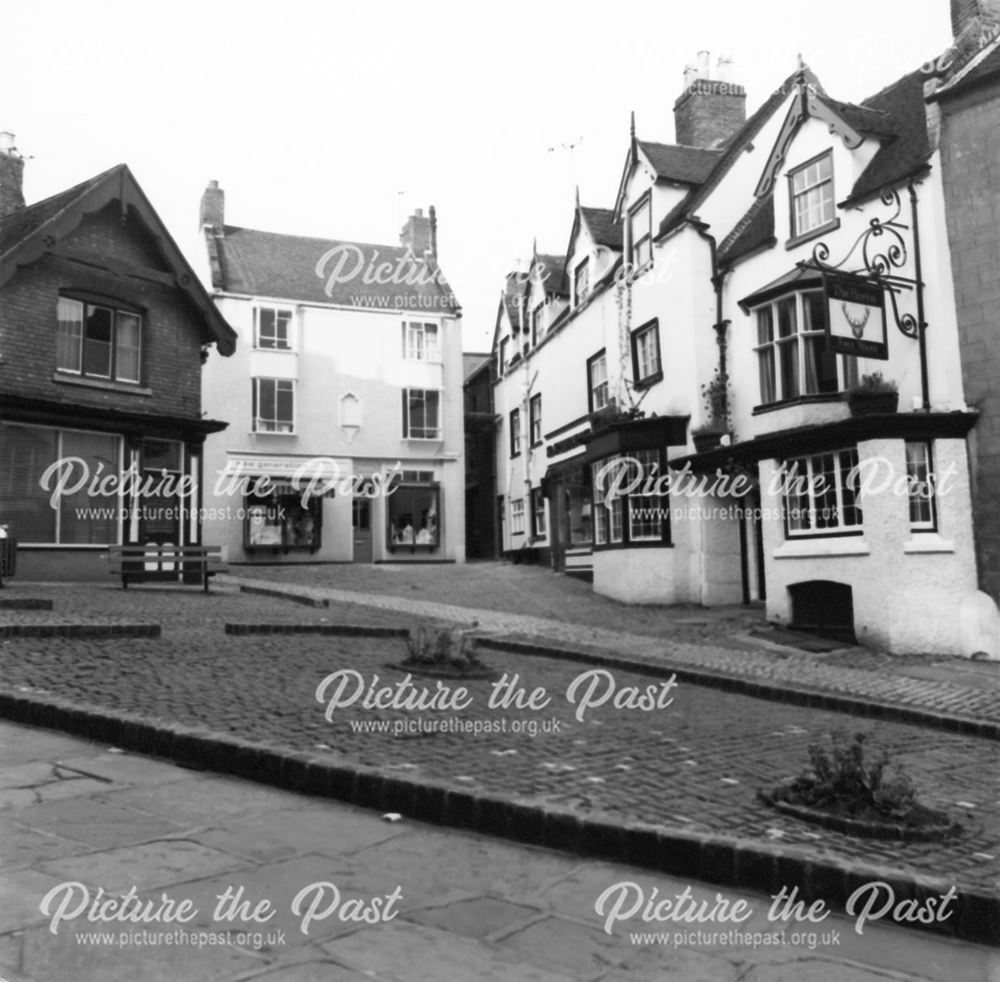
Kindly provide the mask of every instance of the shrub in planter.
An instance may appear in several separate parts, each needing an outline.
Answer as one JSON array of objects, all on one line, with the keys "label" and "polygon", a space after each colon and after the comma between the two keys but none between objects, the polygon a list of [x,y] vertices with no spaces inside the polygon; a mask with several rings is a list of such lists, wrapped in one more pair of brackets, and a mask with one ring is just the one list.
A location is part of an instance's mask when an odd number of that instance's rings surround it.
[{"label": "shrub in planter", "polygon": [[885,413],[893,413],[897,411],[899,396],[896,383],[884,379],[880,371],[862,377],[859,384],[848,391],[847,400],[852,415],[863,415]]},{"label": "shrub in planter", "polygon": [[850,834],[872,838],[900,838],[912,841],[938,839],[961,831],[961,826],[952,823],[947,814],[927,808],[916,801],[916,790],[901,765],[891,763],[885,750],[874,761],[865,758],[865,733],[856,733],[850,741],[842,730],[831,733],[830,746],[816,743],[809,746],[810,768],[790,784],[759,795],[763,801],[783,812]]},{"label": "shrub in planter", "polygon": [[702,385],[701,389],[708,422],[692,431],[692,439],[697,452],[703,452],[718,446],[731,429],[729,408],[728,375],[717,366],[710,382]]}]

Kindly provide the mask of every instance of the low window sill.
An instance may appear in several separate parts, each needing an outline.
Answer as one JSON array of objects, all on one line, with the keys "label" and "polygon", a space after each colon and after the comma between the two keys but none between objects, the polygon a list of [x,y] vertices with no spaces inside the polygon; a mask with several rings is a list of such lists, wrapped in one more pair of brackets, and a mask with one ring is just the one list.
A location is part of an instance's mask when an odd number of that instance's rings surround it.
[{"label": "low window sill", "polygon": [[640,380],[633,380],[633,388],[637,390],[646,389],[663,380],[663,372],[661,370]]},{"label": "low window sill", "polygon": [[860,536],[846,535],[838,537],[798,539],[788,540],[771,554],[774,559],[846,556],[863,556],[871,554],[867,542]]},{"label": "low window sill", "polygon": [[148,397],[153,395],[152,389],[137,384],[96,379],[60,372],[56,372],[53,376],[53,381],[57,383],[119,393]]},{"label": "low window sill", "polygon": [[955,553],[954,541],[942,538],[937,532],[913,532],[911,538],[904,543],[903,550],[904,554],[920,554]]},{"label": "low window sill", "polygon": [[276,437],[294,437],[298,435],[293,431],[280,431],[258,430],[251,430],[249,434],[251,436]]},{"label": "low window sill", "polygon": [[785,248],[789,250],[840,228],[840,218],[836,218],[822,226],[802,234],[789,238],[785,244]]}]

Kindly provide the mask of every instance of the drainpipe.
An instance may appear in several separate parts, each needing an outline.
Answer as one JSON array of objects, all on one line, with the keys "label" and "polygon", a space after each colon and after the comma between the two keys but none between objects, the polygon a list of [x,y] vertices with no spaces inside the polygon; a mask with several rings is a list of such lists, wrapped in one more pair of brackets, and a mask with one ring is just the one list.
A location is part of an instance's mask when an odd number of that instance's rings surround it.
[{"label": "drainpipe", "polygon": [[[727,333],[730,321],[723,319],[723,296],[722,291],[724,279],[727,272],[720,269],[717,256],[717,242],[714,236],[707,231],[708,225],[695,218],[690,218],[689,222],[699,236],[708,242],[710,250],[711,274],[711,281],[716,297],[716,318],[713,326],[716,333],[716,339],[719,349],[719,367],[720,375],[724,378],[728,378],[727,363]],[[727,416],[729,411],[728,400],[728,392],[726,392],[726,410]]]},{"label": "drainpipe", "polygon": [[912,177],[908,183],[913,231],[917,313],[917,323],[923,410],[928,412],[930,408],[928,370],[926,344],[926,324],[924,314],[924,307],[922,267],[917,205],[918,201],[914,183]]}]

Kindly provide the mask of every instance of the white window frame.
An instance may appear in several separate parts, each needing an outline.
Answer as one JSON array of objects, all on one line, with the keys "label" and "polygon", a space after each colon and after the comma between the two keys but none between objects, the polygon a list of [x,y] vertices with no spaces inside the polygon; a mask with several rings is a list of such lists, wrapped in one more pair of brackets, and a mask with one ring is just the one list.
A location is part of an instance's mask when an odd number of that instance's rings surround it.
[{"label": "white window frame", "polygon": [[[642,325],[632,332],[633,376],[633,384],[638,386],[649,384],[662,377],[662,353],[659,338],[658,319],[654,319]],[[652,338],[652,344],[647,343]]]},{"label": "white window frame", "polygon": [[[814,538],[847,535],[860,535],[863,531],[863,507],[858,489],[858,473],[853,474],[854,489],[847,484],[858,464],[857,447],[846,447],[835,450],[787,459],[781,464],[782,498],[786,539]],[[845,521],[845,497],[848,490],[853,491],[853,502],[846,506],[854,508],[856,520],[852,524]],[[823,512],[832,506],[835,511],[836,521],[823,527],[817,525]],[[833,489],[828,488],[822,465],[828,461],[833,465]],[[820,502],[819,495],[833,490],[833,500],[830,504]],[[798,516],[804,516],[804,523],[792,525],[803,520]]]},{"label": "white window frame", "polygon": [[[442,362],[441,345],[442,324],[436,322],[418,321],[409,321],[403,321],[404,359],[413,361],[432,362]],[[433,343],[429,345],[428,340],[433,333]]]},{"label": "white window frame", "polygon": [[[252,432],[276,435],[294,435],[296,431],[297,386],[295,380],[269,377],[253,377],[253,391]],[[262,382],[273,383],[274,388],[275,419],[266,421],[260,414],[261,404],[261,386]],[[277,417],[279,397],[279,391],[286,386],[290,388],[292,403],[291,420],[286,420]]]},{"label": "white window frame", "polygon": [[[822,296],[822,290],[801,290],[783,294],[753,309],[757,341],[754,349],[757,361],[759,405],[769,405],[787,402],[806,396],[823,395],[832,396],[845,390],[857,382],[859,372],[858,359],[852,355],[837,355],[836,390],[823,389],[818,371],[814,386],[808,386],[807,353],[810,343],[825,344],[826,323],[817,328],[807,324],[807,296]],[[794,374],[796,392],[787,392],[782,369],[782,351],[794,349]],[[791,332],[783,336],[779,332],[779,312],[782,307],[791,310],[793,320]]]},{"label": "white window frame", "polygon": [[511,511],[511,535],[524,534],[525,528],[525,502],[523,498],[510,501]]},{"label": "white window frame", "polygon": [[[294,332],[295,326],[295,314],[293,309],[276,305],[258,304],[253,307],[253,346],[254,350],[273,352],[291,352],[295,350]],[[262,344],[262,312],[274,314],[274,325],[273,344]],[[282,345],[278,327],[283,319],[285,327],[285,339]]]},{"label": "white window frame", "polygon": [[[443,394],[441,389],[411,387],[403,388],[403,438],[411,440],[428,440],[439,441],[443,438],[442,411]],[[424,426],[417,427],[413,426],[410,417],[411,393],[421,393],[423,398]],[[437,397],[437,413],[436,426],[427,426],[427,408],[426,397],[428,393],[435,393]]]},{"label": "white window frame", "polygon": [[529,430],[530,446],[534,447],[539,446],[543,442],[542,431],[542,397],[540,393],[537,393],[529,399]]},{"label": "white window frame", "polygon": [[587,299],[590,294],[590,257],[588,256],[575,266],[573,275],[574,305],[579,306]]},{"label": "white window frame", "polygon": [[520,455],[523,448],[522,443],[521,412],[520,408],[515,408],[509,413],[510,441],[509,439],[510,455],[512,458]]},{"label": "white window frame", "polygon": [[[603,350],[590,357],[587,362],[587,377],[590,411],[594,412],[607,406],[610,400],[610,389],[608,376],[607,357],[607,350]],[[604,376],[596,382],[594,369],[600,365]]]},{"label": "white window frame", "polygon": [[647,191],[628,212],[629,242],[629,254],[633,274],[645,268],[652,261],[652,205],[651,194]]},{"label": "white window frame", "polygon": [[836,218],[832,151],[828,150],[788,172],[790,199],[791,236],[793,240],[812,234],[833,224]]},{"label": "white window frame", "polygon": [[535,538],[542,539],[547,537],[547,522],[546,499],[542,493],[541,488],[533,488],[531,494],[533,532]]},{"label": "white window frame", "polygon": [[[57,302],[57,353],[56,368],[57,372],[79,376],[80,378],[134,385],[140,384],[142,375],[142,342],[144,330],[144,317],[138,311],[115,306],[111,303],[92,302],[71,296],[60,296]],[[88,310],[106,310],[110,314],[111,334],[108,374],[85,371],[86,325]],[[60,364],[60,340],[65,334],[60,326],[64,323],[79,325],[79,330],[73,331],[70,339],[76,348],[76,365]],[[126,348],[135,351],[136,372],[134,377],[121,373],[119,351]],[[122,343],[122,330],[126,318],[136,321],[137,345],[133,348]],[[61,316],[71,306],[76,308],[78,316],[72,320]]]},{"label": "white window frame", "polygon": [[916,532],[937,532],[937,514],[936,497],[934,492],[935,478],[932,447],[930,441],[923,440],[905,441],[904,447],[906,466],[910,530]]}]

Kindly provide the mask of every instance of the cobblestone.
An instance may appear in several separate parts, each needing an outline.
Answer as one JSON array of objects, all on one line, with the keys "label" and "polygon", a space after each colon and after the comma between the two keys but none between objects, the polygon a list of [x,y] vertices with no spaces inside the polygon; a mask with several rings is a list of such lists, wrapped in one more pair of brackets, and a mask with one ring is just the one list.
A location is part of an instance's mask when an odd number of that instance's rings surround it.
[{"label": "cobblestone", "polygon": [[[379,598],[366,597],[364,605],[311,608],[276,599],[228,592],[203,602],[201,594],[167,590],[129,593],[136,616],[158,611],[165,629],[161,639],[45,641],[15,638],[0,644],[0,670],[9,689],[52,694],[142,716],[165,725],[175,722],[350,763],[397,770],[403,776],[442,780],[468,790],[505,794],[571,809],[581,815],[609,815],[621,823],[639,821],[686,830],[808,846],[816,856],[868,861],[992,892],[998,888],[998,862],[981,858],[1000,855],[1000,783],[994,743],[901,724],[860,722],[846,715],[768,702],[684,683],[673,690],[673,704],[652,712],[600,706],[578,717],[566,694],[570,683],[588,667],[564,661],[491,652],[486,660],[496,674],[515,674],[526,689],[544,688],[552,701],[541,710],[488,708],[491,680],[447,682],[452,688],[465,684],[473,698],[470,707],[442,712],[338,707],[328,723],[315,691],[325,677],[340,670],[358,671],[366,685],[377,675],[385,686],[403,681],[401,640],[294,635],[226,636],[222,622],[286,617],[291,624],[336,621],[348,609],[356,623],[396,624],[417,614],[394,598],[386,609],[372,607]],[[943,844],[872,843],[809,827],[774,813],[755,799],[756,791],[788,780],[804,769],[807,744],[836,728],[862,729],[906,766],[929,806],[945,809],[968,828],[962,838]],[[94,612],[113,613],[120,601],[113,590],[80,589],[73,600]],[[615,687],[660,685],[663,680],[614,670]],[[418,603],[423,615],[469,619],[469,610]],[[434,691],[434,680],[417,678],[413,682]],[[480,727],[477,735],[457,731],[459,725]],[[437,720],[452,728],[425,732]],[[67,605],[56,598],[56,610],[65,617]]]},{"label": "cobblestone", "polygon": [[[512,637],[523,636],[649,660],[706,669],[745,678],[792,685],[1000,723],[1000,664],[978,665],[982,674],[974,678],[961,660],[938,661],[937,678],[929,680],[914,676],[913,664],[927,663],[927,659],[900,659],[858,648],[821,655],[756,643],[746,629],[762,622],[751,615],[716,614],[701,640],[687,640],[679,611],[650,611],[611,603],[603,598],[592,598],[593,609],[581,623],[504,611],[399,595],[400,591],[375,593],[324,585],[324,580],[338,576],[324,568],[307,577],[301,570],[269,570],[266,581],[243,570],[229,582],[275,589],[279,585],[308,597],[358,605],[383,611],[468,623],[476,619],[481,629]],[[653,634],[611,629],[596,625],[627,621],[634,611],[646,619],[641,622]],[[551,577],[573,598],[578,584],[561,577]],[[529,573],[533,585],[541,584],[537,569]],[[394,574],[385,574],[385,582],[392,584]],[[550,595],[554,585],[546,583]]]}]

